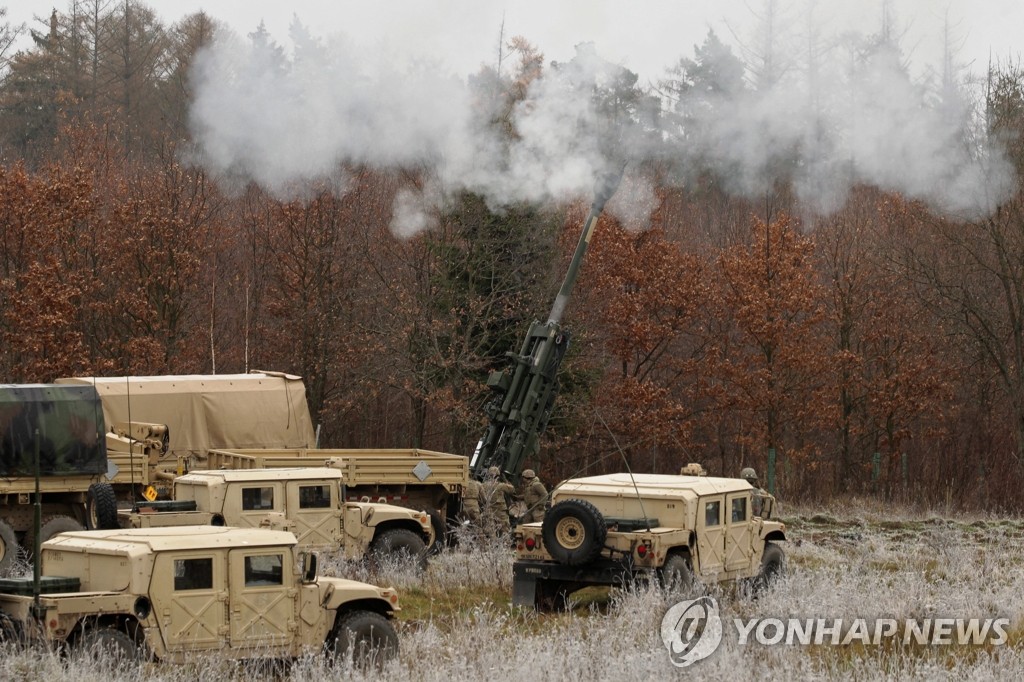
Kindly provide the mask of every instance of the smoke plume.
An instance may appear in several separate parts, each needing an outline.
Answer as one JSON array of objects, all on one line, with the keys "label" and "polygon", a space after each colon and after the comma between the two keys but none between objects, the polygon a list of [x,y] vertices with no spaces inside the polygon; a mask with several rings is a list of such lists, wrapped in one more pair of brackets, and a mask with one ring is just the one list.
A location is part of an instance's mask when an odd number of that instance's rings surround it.
[{"label": "smoke plume", "polygon": [[[823,213],[840,208],[851,186],[865,182],[927,201],[942,211],[973,215],[987,213],[1009,191],[1013,178],[1001,153],[965,136],[967,105],[954,99],[931,104],[892,51],[852,52],[816,65],[814,80],[798,69],[778,80],[715,90],[712,84],[687,82],[663,100],[643,96],[629,102],[593,97],[594,93],[639,92],[631,83],[665,82],[666,74],[633,74],[602,59],[591,45],[581,44],[571,62],[546,67],[521,100],[506,113],[514,136],[494,123],[500,107],[488,99],[480,80],[453,75],[427,58],[403,60],[355,46],[343,37],[316,38],[296,20],[291,31],[292,51],[288,54],[263,31],[245,39],[223,32],[197,58],[193,73],[194,101],[190,117],[199,162],[226,182],[257,182],[281,198],[299,196],[310,182],[327,180],[343,188],[345,163],[424,170],[425,190],[401,192],[394,208],[392,230],[406,236],[429,227],[432,211],[456,190],[477,191],[495,208],[518,201],[555,202],[590,196],[596,179],[612,165],[628,166],[623,190],[607,207],[630,225],[642,226],[657,203],[650,183],[637,172],[645,162],[658,161],[684,183],[694,168],[713,169],[736,193],[755,194],[765,191],[782,171],[806,205]],[[714,54],[703,54],[702,73],[715,71]]]}]

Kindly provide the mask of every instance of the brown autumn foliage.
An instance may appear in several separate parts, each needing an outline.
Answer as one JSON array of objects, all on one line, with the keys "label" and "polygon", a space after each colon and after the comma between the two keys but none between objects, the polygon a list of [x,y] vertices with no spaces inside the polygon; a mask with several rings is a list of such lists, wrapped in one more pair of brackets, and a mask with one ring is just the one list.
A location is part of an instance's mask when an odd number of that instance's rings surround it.
[{"label": "brown autumn foliage", "polygon": [[[60,12],[53,34],[42,31],[34,48],[12,59],[0,99],[0,381],[46,381],[72,374],[286,371],[304,375],[324,446],[427,447],[469,454],[482,430],[486,375],[518,348],[531,320],[546,314],[579,232],[582,207],[492,206],[468,191],[430,215],[431,229],[408,239],[391,232],[395,196],[426,183],[425,169],[346,168],[338,186],[310,188],[300,199],[282,200],[252,185],[224,194],[216,181],[182,161],[189,93],[187,66],[218,28],[202,13],[167,27],[135,0],[72,17]],[[716,475],[734,475],[747,464],[765,474],[770,450],[777,455],[776,489],[785,497],[862,493],[914,501],[1018,508],[1024,464],[1024,207],[1020,191],[986,218],[956,219],[873,187],[857,187],[834,215],[817,217],[781,188],[754,199],[731,196],[722,177],[698,171],[681,183],[664,168],[644,167],[659,202],[648,229],[632,232],[603,215],[564,322],[575,335],[560,376],[561,391],[537,467],[544,479],[622,469],[671,472],[688,461],[701,461]],[[483,68],[471,81],[486,124],[515,137],[514,111],[544,68],[542,53],[524,39],[513,39],[502,56],[513,68]],[[988,124],[1021,169],[1023,75],[1011,66],[993,76]],[[102,32],[123,38],[115,49],[94,39]]]}]

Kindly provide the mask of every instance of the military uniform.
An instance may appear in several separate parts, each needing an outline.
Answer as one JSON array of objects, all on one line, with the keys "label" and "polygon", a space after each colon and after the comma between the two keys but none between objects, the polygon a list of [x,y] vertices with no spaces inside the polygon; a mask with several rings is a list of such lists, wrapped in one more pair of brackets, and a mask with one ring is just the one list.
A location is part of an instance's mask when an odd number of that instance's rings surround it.
[{"label": "military uniform", "polygon": [[469,521],[474,525],[478,525],[481,520],[481,507],[482,487],[480,483],[474,479],[470,478],[464,490],[462,501],[462,509],[463,517]]},{"label": "military uniform", "polygon": [[529,523],[542,521],[545,513],[545,505],[547,498],[547,491],[540,479],[536,477],[533,471],[529,469],[523,472],[524,485],[523,500],[527,509],[521,519],[521,523]]},{"label": "military uniform", "polygon": [[515,493],[515,488],[510,484],[499,479],[497,467],[493,467],[488,472],[487,478],[482,484],[482,492],[484,504],[482,511],[484,525],[488,533],[494,535],[501,533],[508,533],[510,529],[508,498]]}]

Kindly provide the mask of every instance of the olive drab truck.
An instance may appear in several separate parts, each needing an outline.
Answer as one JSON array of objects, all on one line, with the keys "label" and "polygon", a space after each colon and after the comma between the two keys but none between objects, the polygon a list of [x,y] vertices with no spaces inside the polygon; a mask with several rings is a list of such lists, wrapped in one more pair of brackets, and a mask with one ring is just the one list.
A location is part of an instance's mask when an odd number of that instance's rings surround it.
[{"label": "olive drab truck", "polygon": [[123,525],[133,527],[162,527],[197,524],[279,528],[294,532],[301,548],[339,552],[347,559],[369,559],[375,563],[412,564],[422,570],[426,568],[427,547],[432,544],[434,531],[428,513],[388,504],[346,500],[343,473],[337,469],[307,466],[298,468],[193,471],[174,480],[173,501],[137,502],[134,509],[118,512]]},{"label": "olive drab truck", "polygon": [[399,641],[391,620],[399,609],[396,591],[350,580],[317,576],[315,554],[298,551],[295,535],[284,531],[201,526],[63,533],[42,545],[39,587],[32,578],[0,580],[0,637],[43,643],[119,661],[155,660],[181,663],[200,652],[231,659],[269,658],[287,659],[310,653],[354,658],[361,664],[381,663],[397,655]]},{"label": "olive drab truck", "polygon": [[515,532],[516,556],[513,569],[513,604],[545,610],[564,607],[569,596],[576,590],[593,585],[620,586],[655,574],[669,588],[685,590],[694,580],[707,584],[730,580],[751,579],[756,590],[765,587],[782,572],[784,555],[777,543],[786,539],[784,524],[753,515],[752,507],[755,491],[745,480],[703,476],[620,473],[565,480],[552,492],[552,505],[541,522],[519,525]]},{"label": "olive drab truck", "polygon": [[8,568],[16,557],[20,539],[29,548],[35,536],[33,521],[37,474],[42,516],[39,540],[44,540],[58,532],[83,529],[96,517],[97,505],[105,508],[108,514],[116,514],[113,492],[105,482],[108,472],[104,419],[98,395],[93,387],[47,384],[0,385],[0,571]]}]

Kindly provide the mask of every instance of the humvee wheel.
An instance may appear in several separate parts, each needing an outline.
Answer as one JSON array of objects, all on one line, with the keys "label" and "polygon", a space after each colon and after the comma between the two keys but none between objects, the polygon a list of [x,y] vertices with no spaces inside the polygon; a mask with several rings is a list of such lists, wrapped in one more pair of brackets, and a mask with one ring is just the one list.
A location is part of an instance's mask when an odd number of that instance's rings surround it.
[{"label": "humvee wheel", "polygon": [[6,570],[12,565],[17,554],[18,542],[14,530],[8,523],[0,520],[0,571]]},{"label": "humvee wheel", "polygon": [[[60,533],[64,532],[84,530],[83,526],[76,520],[68,516],[57,515],[44,520],[40,529],[39,537],[40,541],[40,546],[48,540]],[[34,550],[34,536],[32,530],[26,534],[26,546],[30,554]]]},{"label": "humvee wheel", "polygon": [[118,529],[117,506],[116,496],[112,486],[108,482],[92,483],[88,488],[86,508],[86,526],[90,530]]},{"label": "humvee wheel", "polygon": [[337,661],[345,661],[350,655],[355,666],[365,669],[372,667],[380,669],[389,661],[397,656],[399,645],[397,633],[391,623],[381,614],[370,611],[356,610],[339,616],[329,644]]},{"label": "humvee wheel", "polygon": [[784,554],[781,548],[777,545],[769,542],[765,544],[760,570],[757,576],[755,577],[753,586],[755,594],[768,588],[782,576],[784,572]]},{"label": "humvee wheel", "polygon": [[79,651],[97,661],[108,662],[115,668],[122,664],[138,662],[143,659],[143,648],[123,630],[104,626],[89,627],[78,639],[76,645]]},{"label": "humvee wheel", "polygon": [[658,572],[663,588],[667,591],[673,593],[686,593],[693,587],[693,574],[689,563],[685,557],[677,553],[673,553],[668,555],[664,564]]},{"label": "humvee wheel", "polygon": [[542,535],[545,547],[550,555],[560,563],[571,566],[578,566],[590,562],[600,554],[607,536],[607,527],[599,510],[592,504],[583,500],[569,499],[557,503],[548,510],[543,520]]},{"label": "humvee wheel", "polygon": [[390,563],[396,563],[400,565],[415,564],[419,570],[427,570],[427,549],[424,540],[413,531],[401,528],[384,530],[372,543],[369,550],[372,562],[378,566]]}]

